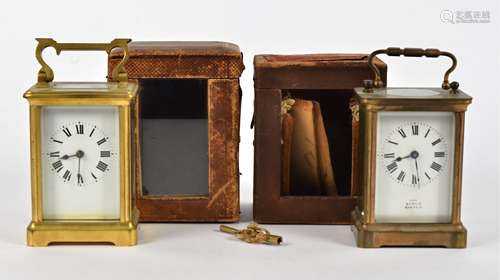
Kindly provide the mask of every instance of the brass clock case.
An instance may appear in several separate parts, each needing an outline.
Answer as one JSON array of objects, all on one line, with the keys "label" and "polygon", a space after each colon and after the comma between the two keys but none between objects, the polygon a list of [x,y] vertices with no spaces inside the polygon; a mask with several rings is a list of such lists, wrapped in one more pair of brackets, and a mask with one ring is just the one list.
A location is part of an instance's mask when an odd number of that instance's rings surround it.
[{"label": "brass clock case", "polygon": [[[27,229],[27,246],[46,246],[52,243],[110,243],[120,246],[128,246],[137,244],[137,228],[139,213],[135,206],[131,189],[132,175],[131,135],[132,131],[131,110],[134,103],[138,89],[138,84],[127,81],[127,75],[123,67],[129,55],[124,56],[123,61],[113,71],[113,82],[52,82],[54,75],[52,69],[42,60],[42,51],[47,47],[53,47],[58,54],[64,50],[103,50],[109,53],[114,48],[123,48],[127,54],[127,45],[130,39],[116,39],[108,44],[68,44],[58,43],[51,39],[37,39],[39,43],[36,52],[36,56],[42,67],[38,75],[38,82],[23,95],[29,101],[30,122],[31,168],[32,220]],[[43,212],[41,158],[41,109],[45,106],[118,106],[119,118],[119,134],[120,150],[119,167],[120,189],[120,214],[118,220],[44,220]]]},{"label": "brass clock case", "polygon": [[[351,215],[353,223],[352,227],[358,247],[369,248],[376,248],[386,246],[423,246],[455,248],[462,248],[466,247],[467,232],[461,221],[462,162],[463,158],[465,111],[472,100],[470,96],[458,89],[458,82],[448,83],[448,76],[455,67],[456,59],[449,53],[433,49],[406,49],[391,48],[373,52],[371,56],[373,60],[374,54],[385,53],[391,55],[421,56],[436,57],[443,54],[452,57],[453,65],[446,73],[442,88],[412,88],[416,92],[422,90],[436,92],[431,96],[407,96],[392,94],[388,94],[388,90],[394,90],[394,88],[386,88],[379,82],[375,83],[367,81],[364,88],[355,88],[356,96],[359,105],[360,131],[359,157],[360,171],[359,182],[362,193],[358,200],[356,208]],[[451,219],[450,223],[377,223],[375,219],[375,188],[377,139],[378,113],[388,111],[453,112],[455,119],[455,126],[453,147],[455,155],[453,165]],[[375,80],[380,81],[376,70]]]}]

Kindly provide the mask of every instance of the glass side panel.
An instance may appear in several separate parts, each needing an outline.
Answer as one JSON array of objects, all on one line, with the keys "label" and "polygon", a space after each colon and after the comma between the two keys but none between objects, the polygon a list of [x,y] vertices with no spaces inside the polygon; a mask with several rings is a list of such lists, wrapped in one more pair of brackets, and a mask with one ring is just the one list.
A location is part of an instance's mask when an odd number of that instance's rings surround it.
[{"label": "glass side panel", "polygon": [[161,195],[182,196],[204,196],[208,195],[208,129],[207,106],[207,81],[198,79],[147,79],[141,80],[140,105],[142,183],[144,196],[157,196]]}]

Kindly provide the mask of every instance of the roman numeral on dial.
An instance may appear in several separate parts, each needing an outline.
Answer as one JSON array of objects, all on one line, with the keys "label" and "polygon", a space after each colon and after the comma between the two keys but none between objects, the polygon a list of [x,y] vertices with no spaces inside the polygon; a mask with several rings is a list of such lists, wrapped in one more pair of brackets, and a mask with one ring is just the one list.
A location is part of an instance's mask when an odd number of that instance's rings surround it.
[{"label": "roman numeral on dial", "polygon": [[430,133],[430,129],[428,129],[425,134],[424,136],[426,139],[429,133]]},{"label": "roman numeral on dial", "polygon": [[53,168],[58,172],[62,169],[63,165],[61,161],[59,160],[53,163],[52,164]]},{"label": "roman numeral on dial", "polygon": [[101,157],[110,157],[111,154],[110,151],[101,151],[100,154]]},{"label": "roman numeral on dial", "polygon": [[412,134],[414,135],[418,135],[419,133],[419,126],[417,125],[412,125]]},{"label": "roman numeral on dial", "polygon": [[442,140],[443,139],[440,138],[436,139],[436,140],[432,142],[433,147],[434,146],[440,143]]},{"label": "roman numeral on dial", "polygon": [[84,134],[84,125],[79,123],[76,126],[75,124],[77,134]]},{"label": "roman numeral on dial", "polygon": [[388,166],[387,164],[387,170],[392,174],[395,170],[396,172],[397,167],[397,163],[395,162],[390,163]]},{"label": "roman numeral on dial", "polygon": [[70,181],[71,177],[71,172],[68,170],[67,169],[63,175],[63,179],[66,181]]},{"label": "roman numeral on dial", "polygon": [[58,151],[56,152],[50,152],[49,156],[52,157],[59,158],[60,156],[60,152]]},{"label": "roman numeral on dial", "polygon": [[398,143],[390,140],[387,140],[387,142],[393,144],[394,145],[398,145]]},{"label": "roman numeral on dial", "polygon": [[63,144],[63,142],[59,140],[57,140],[53,138],[51,138],[52,141],[56,143]]},{"label": "roman numeral on dial", "polygon": [[436,171],[436,172],[440,172],[440,171],[442,167],[441,165],[435,162],[433,162],[430,167],[432,167],[430,168]]},{"label": "roman numeral on dial", "polygon": [[412,174],[412,184],[415,185],[418,183],[418,179],[416,175]]},{"label": "roman numeral on dial", "polygon": [[386,153],[388,154],[384,154],[384,158],[394,158],[395,157],[395,153]]},{"label": "roman numeral on dial", "polygon": [[398,129],[398,133],[404,138],[406,138],[406,134],[403,129]]},{"label": "roman numeral on dial", "polygon": [[107,164],[101,161],[100,160],[96,167],[98,169],[103,172],[105,172],[108,166]]},{"label": "roman numeral on dial", "polygon": [[105,138],[103,138],[98,141],[97,142],[98,145],[100,145],[106,142],[108,140]]},{"label": "roman numeral on dial", "polygon": [[90,131],[89,137],[93,137],[92,136],[95,131],[96,127],[94,127],[91,132]]},{"label": "roman numeral on dial", "polygon": [[401,171],[398,176],[397,179],[398,180],[401,182],[403,182],[406,174],[405,173],[404,171]]},{"label": "roman numeral on dial", "polygon": [[72,136],[71,132],[70,132],[69,128],[65,127],[63,129],[64,134],[68,137]]},{"label": "roman numeral on dial", "polygon": [[444,157],[445,156],[445,152],[435,152],[434,155],[434,157]]}]

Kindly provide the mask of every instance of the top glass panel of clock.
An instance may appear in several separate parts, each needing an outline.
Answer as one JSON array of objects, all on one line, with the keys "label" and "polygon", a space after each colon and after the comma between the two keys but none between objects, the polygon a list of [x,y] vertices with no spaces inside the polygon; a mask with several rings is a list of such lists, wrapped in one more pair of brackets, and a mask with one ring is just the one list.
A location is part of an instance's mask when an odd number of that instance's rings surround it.
[{"label": "top glass panel of clock", "polygon": [[464,100],[471,100],[471,97],[459,90],[455,93],[450,93],[450,90],[445,90],[441,88],[374,88],[372,92],[365,92],[363,88],[356,88],[355,92],[364,99],[373,100],[388,99],[386,100],[397,99],[413,99],[417,100],[422,99],[432,99],[430,100],[445,99],[451,101],[461,102]]},{"label": "top glass panel of clock", "polygon": [[43,219],[48,220],[56,220],[77,219],[86,220],[119,219],[120,211],[120,177],[119,152],[120,148],[119,137],[119,115],[117,106],[44,106],[41,110],[41,153],[43,212]]},{"label": "top glass panel of clock", "polygon": [[455,137],[455,118],[453,112],[378,112],[377,129],[377,147],[375,197],[375,220],[379,223],[450,223],[451,215],[453,184],[453,172]]}]

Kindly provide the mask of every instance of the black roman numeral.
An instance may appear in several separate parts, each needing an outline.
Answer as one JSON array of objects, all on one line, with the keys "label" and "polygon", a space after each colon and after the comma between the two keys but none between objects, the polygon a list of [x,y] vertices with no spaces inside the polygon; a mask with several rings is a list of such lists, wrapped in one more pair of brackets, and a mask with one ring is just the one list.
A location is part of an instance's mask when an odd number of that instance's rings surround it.
[{"label": "black roman numeral", "polygon": [[425,134],[424,137],[426,138],[430,132],[430,127]]},{"label": "black roman numeral", "polygon": [[417,125],[412,125],[412,134],[414,135],[418,135],[419,133],[419,126]]},{"label": "black roman numeral", "polygon": [[52,141],[60,144],[63,144],[63,142],[55,139],[53,138],[51,138]]},{"label": "black roman numeral", "polygon": [[437,139],[433,142],[432,143],[433,147],[434,146],[441,142],[442,140],[443,139],[439,138]]},{"label": "black roman numeral", "polygon": [[406,174],[405,173],[404,171],[401,171],[398,176],[397,179],[398,180],[401,182],[403,182]]},{"label": "black roman numeral", "polygon": [[91,176],[96,180],[97,180],[97,176],[93,173],[91,171]]},{"label": "black roman numeral", "polygon": [[395,162],[393,162],[387,166],[388,171],[392,174],[395,170],[396,172],[397,167],[397,163]]},{"label": "black roman numeral", "polygon": [[445,156],[445,152],[435,152],[434,155],[434,157],[444,157]]},{"label": "black roman numeral", "polygon": [[97,142],[98,145],[100,145],[106,142],[108,140],[105,138],[103,138],[98,141]]},{"label": "black roman numeral", "polygon": [[97,127],[93,127],[93,128],[90,134],[89,133],[89,137],[92,137],[93,134],[96,128]]},{"label": "black roman numeral", "polygon": [[384,154],[384,158],[394,158],[395,157],[395,153],[387,153],[389,154]]},{"label": "black roman numeral", "polygon": [[110,151],[101,151],[100,154],[101,157],[110,157],[111,154]]},{"label": "black roman numeral", "polygon": [[398,131],[400,135],[404,138],[406,138],[406,135],[403,129],[399,129]]},{"label": "black roman numeral", "polygon": [[387,140],[387,142],[393,144],[394,145],[398,145],[398,143],[396,142],[392,142],[394,141]]},{"label": "black roman numeral", "polygon": [[442,166],[439,164],[435,162],[434,161],[431,165],[431,168],[437,172],[439,172],[441,170]]},{"label": "black roman numeral", "polygon": [[63,130],[64,134],[68,137],[70,137],[72,135],[70,131],[67,127],[64,127]]},{"label": "black roman numeral", "polygon": [[65,181],[70,181],[71,177],[71,172],[68,170],[67,169],[63,175],[63,179],[64,177]]},{"label": "black roman numeral", "polygon": [[50,157],[54,157],[59,158],[60,156],[60,152],[58,151],[56,152],[50,152]]},{"label": "black roman numeral", "polygon": [[416,175],[414,174],[412,174],[412,184],[415,185],[418,183],[418,179]]},{"label": "black roman numeral", "polygon": [[102,172],[106,171],[106,170],[108,166],[107,164],[101,161],[100,160],[96,167],[98,169],[102,171]]},{"label": "black roman numeral", "polygon": [[84,125],[80,123],[79,123],[75,125],[77,134],[84,134]]},{"label": "black roman numeral", "polygon": [[59,172],[63,165],[61,161],[59,160],[53,163],[52,164],[53,168]]},{"label": "black roman numeral", "polygon": [[431,178],[426,171],[425,173],[424,171],[425,176],[430,180],[431,180]]}]

